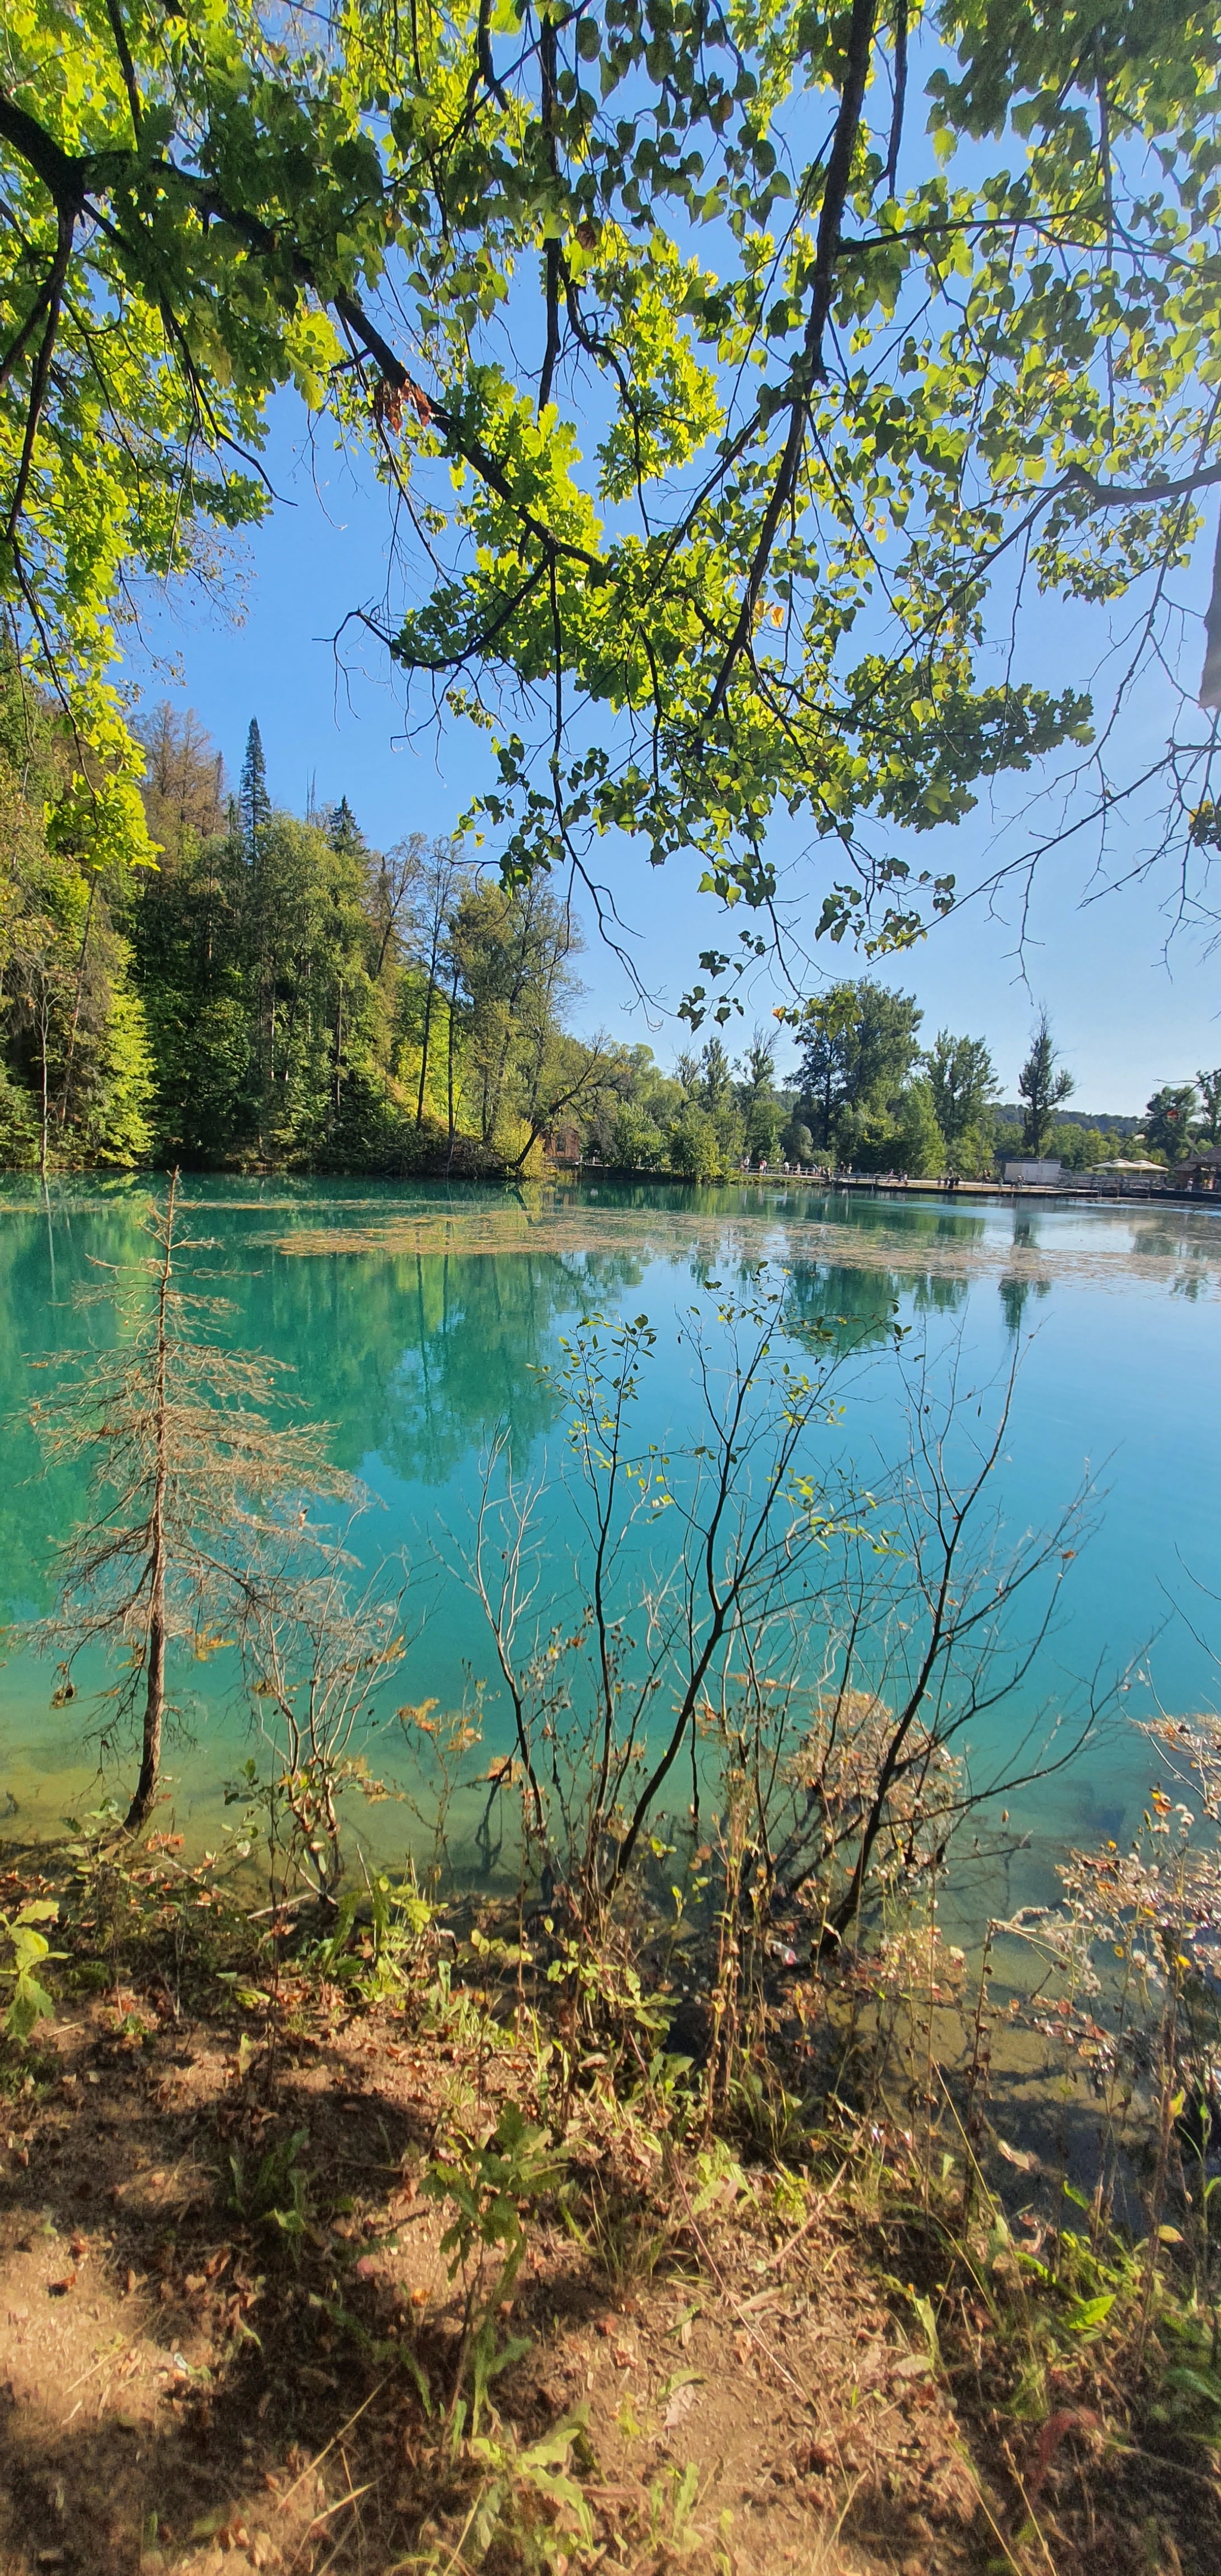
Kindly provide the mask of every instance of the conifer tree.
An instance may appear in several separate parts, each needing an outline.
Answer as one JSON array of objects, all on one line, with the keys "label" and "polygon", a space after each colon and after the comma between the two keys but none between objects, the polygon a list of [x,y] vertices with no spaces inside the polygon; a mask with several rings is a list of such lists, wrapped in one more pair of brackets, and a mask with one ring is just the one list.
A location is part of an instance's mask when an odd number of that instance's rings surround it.
[{"label": "conifer tree", "polygon": [[131,1831],[144,1824],[156,1798],[169,1698],[168,1661],[175,1640],[187,1641],[197,1661],[229,1642],[216,1634],[216,1619],[234,1620],[239,1636],[256,1621],[285,1559],[311,1544],[306,1505],[311,1495],[351,1496],[351,1480],[326,1466],[317,1430],[274,1427],[267,1409],[282,1393],[277,1365],[220,1348],[206,1330],[229,1306],[206,1286],[182,1286],[184,1257],[207,1247],[179,1230],[177,1172],[163,1202],[149,1205],[147,1255],[88,1294],[115,1302],[121,1330],[114,1348],[71,1355],[60,1391],[33,1409],[32,1422],[51,1458],[79,1461],[90,1471],[91,1514],[63,1546],[58,1607],[35,1636],[59,1655],[65,1695],[75,1660],[92,1646],[123,1656],[114,1694],[120,1716],[139,1714],[142,1762],[126,1820]]},{"label": "conifer tree", "polygon": [[332,849],[338,854],[363,854],[367,847],[364,834],[345,794],[326,816],[325,829]]},{"label": "conifer tree", "polygon": [[271,807],[267,786],[265,761],[257,718],[251,718],[239,782],[238,811],[244,854],[249,865],[255,862],[262,835],[270,819]]},{"label": "conifer tree", "polygon": [[1018,1089],[1023,1105],[1023,1141],[1026,1151],[1037,1157],[1042,1155],[1051,1137],[1056,1111],[1075,1089],[1074,1076],[1059,1062],[1059,1052],[1052,1037],[1047,1012],[1043,1009],[1032,1033],[1030,1053],[1019,1074]]}]

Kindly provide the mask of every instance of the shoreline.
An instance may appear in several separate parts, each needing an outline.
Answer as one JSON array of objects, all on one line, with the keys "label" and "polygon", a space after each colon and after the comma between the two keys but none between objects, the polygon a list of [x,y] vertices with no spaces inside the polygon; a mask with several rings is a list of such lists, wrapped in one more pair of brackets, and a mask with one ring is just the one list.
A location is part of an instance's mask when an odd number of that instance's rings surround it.
[{"label": "shoreline", "polygon": [[[184,1180],[213,1180],[244,1184],[333,1181],[357,1181],[389,1187],[442,1183],[464,1195],[472,1189],[507,1190],[607,1182],[621,1187],[675,1189],[798,1189],[828,1196],[854,1194],[906,1204],[914,1198],[932,1198],[946,1204],[1085,1203],[1110,1206],[1165,1204],[1221,1212],[1221,1189],[1174,1183],[1100,1183],[1083,1174],[1049,1184],[921,1177],[904,1182],[864,1173],[842,1173],[831,1177],[806,1171],[721,1173],[696,1179],[682,1173],[593,1163],[555,1163],[526,1176],[505,1166],[474,1172],[421,1168],[398,1172],[364,1166],[206,1165],[178,1167]],[[41,1195],[47,1185],[101,1179],[129,1184],[169,1178],[170,1165],[148,1165],[119,1170],[112,1165],[82,1165],[49,1174],[46,1182],[27,1168],[0,1168],[0,1181],[28,1181]]]}]

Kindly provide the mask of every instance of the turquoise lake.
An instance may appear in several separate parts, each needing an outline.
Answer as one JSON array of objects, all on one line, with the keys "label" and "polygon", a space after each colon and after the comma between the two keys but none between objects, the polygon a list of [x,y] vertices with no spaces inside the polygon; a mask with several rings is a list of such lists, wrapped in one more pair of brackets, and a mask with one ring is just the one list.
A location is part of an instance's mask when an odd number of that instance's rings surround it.
[{"label": "turquoise lake", "polygon": [[[1016,1342],[1023,1358],[994,1499],[1008,1542],[1054,1522],[1085,1477],[1095,1481],[1094,1530],[1064,1579],[1056,1628],[1019,1693],[990,1718],[990,1755],[1098,1672],[1127,1680],[1097,1738],[1064,1773],[1020,1793],[1013,1819],[1030,1833],[1029,1889],[1045,1883],[1058,1848],[1133,1824],[1155,1766],[1133,1719],[1217,1705],[1213,1646],[1221,1642],[1221,1208],[982,1202],[816,1193],[802,1186],[624,1189],[608,1182],[447,1192],[442,1185],[187,1178],[186,1216],[233,1307],[223,1337],[289,1364],[309,1416],[326,1424],[330,1456],[362,1479],[374,1503],[352,1540],[367,1568],[404,1550],[413,1564],[413,1640],[396,1696],[457,1705],[476,1679],[488,1678],[488,1744],[507,1740],[490,1638],[462,1567],[489,1445],[507,1432],[516,1474],[541,1486],[542,1615],[571,1601],[571,1507],[557,1481],[564,1426],[544,1371],[583,1314],[648,1314],[659,1340],[639,1398],[636,1436],[670,1448],[676,1485],[697,1423],[690,1357],[678,1321],[716,1280],[728,1288],[762,1262],[782,1275],[794,1359],[807,1356],[803,1327],[827,1322],[856,1346],[842,1383],[843,1419],[824,1444],[868,1480],[884,1476],[905,1449],[907,1396],[890,1329],[896,1317],[938,1389],[955,1369],[982,1427],[996,1411]],[[47,1355],[113,1334],[104,1299],[83,1311],[76,1298],[137,1253],[146,1182],[82,1180],[51,1186],[48,1202],[24,1179],[0,1183],[0,1270],[6,1473],[0,1497],[0,1604],[9,1622],[49,1608],[54,1542],[83,1508],[83,1492],[42,1471],[25,1408],[47,1388]],[[0,1672],[0,1801],[13,1833],[49,1829],[100,1789],[87,1694],[54,1711],[52,1666],[14,1651]],[[187,1676],[193,1737],[173,1744],[167,1761],[176,1821],[196,1840],[219,1831],[224,1783],[249,1748],[249,1718],[219,1674]],[[376,1810],[381,1834],[404,1831],[401,1808]],[[394,1729],[369,1754],[392,1771]]]}]

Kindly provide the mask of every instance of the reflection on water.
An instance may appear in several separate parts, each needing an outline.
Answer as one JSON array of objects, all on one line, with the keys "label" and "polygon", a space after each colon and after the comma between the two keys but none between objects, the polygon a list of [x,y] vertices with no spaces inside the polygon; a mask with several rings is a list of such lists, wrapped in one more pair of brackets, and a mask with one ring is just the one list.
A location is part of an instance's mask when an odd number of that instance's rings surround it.
[{"label": "reflection on water", "polygon": [[[1221,1211],[971,1205],[798,1189],[552,1186],[448,1192],[440,1185],[188,1180],[193,1229],[212,1243],[194,1256],[233,1303],[222,1330],[235,1343],[289,1362],[310,1415],[326,1423],[332,1458],[361,1476],[381,1503],[356,1538],[370,1564],[403,1546],[418,1562],[439,1558],[408,1687],[453,1703],[491,1668],[487,1639],[457,1568],[487,1447],[506,1431],[519,1472],[546,1476],[559,1425],[545,1370],[582,1314],[648,1311],[660,1338],[638,1406],[641,1441],[689,1436],[691,1363],[673,1321],[702,1285],[743,1283],[762,1261],[788,1271],[783,1320],[798,1352],[832,1338],[864,1355],[841,1435],[849,1450],[893,1461],[906,1445],[892,1346],[896,1325],[940,1367],[961,1364],[989,1415],[1018,1336],[1026,1354],[997,1500],[1011,1531],[1052,1522],[1087,1466],[1111,1459],[1102,1534],[1073,1573],[1068,1609],[1031,1693],[1041,1706],[1107,1659],[1122,1666],[1159,1631],[1152,1676],[1163,1703],[1180,1710],[1207,1703],[1213,1686],[1206,1660],[1169,1616],[1184,1566],[1207,1574],[1221,1543],[1216,1457],[1221,1437],[1216,1301],[1221,1283]],[[73,1296],[140,1252],[141,1182],[56,1185],[0,1184],[0,1402],[8,1427],[0,1516],[0,1600],[9,1619],[48,1605],[54,1542],[82,1511],[82,1492],[66,1467],[45,1475],[27,1418],[54,1350],[114,1337],[114,1313],[104,1300],[81,1312]],[[1,1677],[0,1793],[57,1815],[83,1778],[78,1718],[48,1711],[49,1674],[13,1658]],[[1055,1830],[1087,1836],[1142,1794],[1144,1756],[1120,1747],[1056,1787]],[[180,1762],[187,1798],[214,1812],[219,1782],[239,1745],[242,1713],[212,1707],[199,1753]],[[1040,1854],[1053,1850],[1046,1803],[1032,1826]]]},{"label": "reflection on water", "polygon": [[999,1292],[1007,1330],[1015,1340],[1019,1337],[1027,1305],[1032,1294],[1040,1300],[1048,1295],[1052,1284],[1050,1279],[1015,1276],[1004,1276],[999,1283]]},{"label": "reflection on water", "polygon": [[799,1254],[794,1258],[784,1312],[786,1325],[796,1334],[819,1338],[827,1334],[856,1351],[877,1348],[892,1339],[899,1310],[905,1308],[909,1320],[953,1315],[965,1309],[969,1283],[964,1279],[927,1271],[880,1268],[857,1269],[841,1264],[809,1262]]}]

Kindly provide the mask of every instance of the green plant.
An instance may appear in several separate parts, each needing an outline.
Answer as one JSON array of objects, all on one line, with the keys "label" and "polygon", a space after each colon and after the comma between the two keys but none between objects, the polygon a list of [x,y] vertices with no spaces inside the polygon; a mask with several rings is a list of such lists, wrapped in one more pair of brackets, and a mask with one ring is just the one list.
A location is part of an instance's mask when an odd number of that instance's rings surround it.
[{"label": "green plant", "polygon": [[589,2189],[589,2221],[581,2232],[588,2248],[610,2281],[620,2290],[651,2279],[671,2247],[673,2231],[667,2220],[612,2188],[602,2188],[595,2177]]},{"label": "green plant", "polygon": [[495,2320],[509,2298],[527,2247],[522,2209],[558,2189],[565,2175],[565,2160],[552,2149],[543,2130],[531,2124],[515,2103],[503,2107],[497,2124],[483,2141],[459,2136],[450,2155],[432,2164],[419,2183],[422,2196],[451,2207],[455,2213],[440,2242],[453,2280],[461,2273],[464,2283],[464,2316],[451,2409],[455,2439],[466,2426],[466,2402],[460,2394],[470,2366],[469,2432],[477,2432],[491,2381],[528,2347],[519,2339],[497,2343]]},{"label": "green plant", "polygon": [[277,2231],[297,2250],[307,2228],[310,2199],[310,2175],[299,2161],[300,2152],[308,2142],[307,2132],[298,2128],[291,2136],[272,2145],[253,2168],[247,2167],[236,2154],[230,2157],[231,2187],[228,2206],[249,2224]]},{"label": "green plant", "polygon": [[350,1888],[339,1899],[331,1930],[305,1952],[306,1959],[320,1974],[338,1984],[353,1987],[365,2002],[382,2001],[402,1992],[409,1982],[410,1969],[417,1963],[436,1909],[419,1891],[413,1870],[397,1885],[382,1873],[368,1881],[366,1889]]},{"label": "green plant", "polygon": [[750,2148],[769,2163],[780,2167],[799,2160],[808,2145],[810,2121],[805,2104],[786,2089],[766,2055],[751,2062],[744,2062],[729,2077],[728,2094],[730,2109]]},{"label": "green plant", "polygon": [[697,2218],[718,2207],[731,2208],[741,2198],[750,2199],[750,2187],[743,2169],[725,2140],[716,2138],[708,2146],[700,2148],[694,2159],[694,2189],[690,2204],[693,2215]]},{"label": "green plant", "polygon": [[3,2020],[7,2037],[24,2043],[40,2020],[54,2018],[54,2003],[36,1973],[48,1959],[67,1956],[65,1952],[53,1952],[46,1936],[36,1927],[58,1920],[59,1908],[55,1900],[28,1900],[11,1917],[0,1913],[0,1929],[12,1948],[11,1962],[0,1965],[0,1975],[12,1981],[12,1992]]},{"label": "green plant", "polygon": [[1208,2309],[1192,2296],[1180,2302],[1167,2303],[1158,2321],[1157,2337],[1165,2358],[1148,2412],[1153,2426],[1214,2448],[1221,2442],[1221,2313],[1215,2305]]},{"label": "green plant", "polygon": [[485,2473],[469,2528],[477,2561],[486,2557],[498,2541],[516,2546],[527,2568],[555,2569],[574,2538],[590,2552],[594,2546],[594,2526],[589,2504],[572,2472],[573,2454],[589,2451],[582,2410],[524,2448],[502,2427],[494,2434],[473,2436],[468,2455]]},{"label": "green plant", "polygon": [[698,2499],[699,2485],[698,2470],[689,2462],[685,2468],[674,2467],[655,2480],[649,2490],[649,2537],[654,2549],[687,2555],[704,2545],[704,2535],[692,2527],[691,2518]]}]

